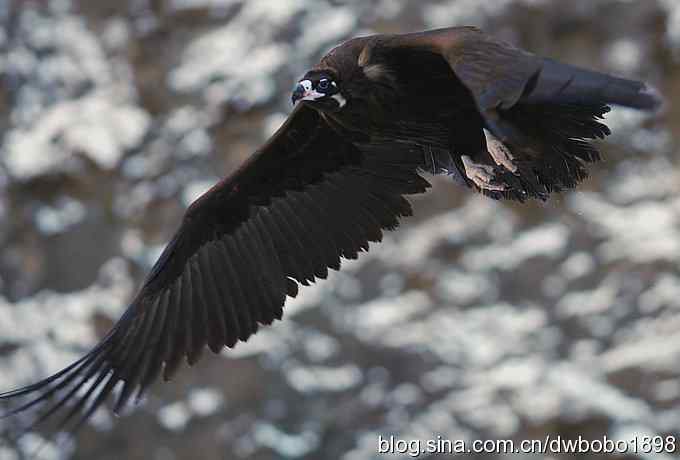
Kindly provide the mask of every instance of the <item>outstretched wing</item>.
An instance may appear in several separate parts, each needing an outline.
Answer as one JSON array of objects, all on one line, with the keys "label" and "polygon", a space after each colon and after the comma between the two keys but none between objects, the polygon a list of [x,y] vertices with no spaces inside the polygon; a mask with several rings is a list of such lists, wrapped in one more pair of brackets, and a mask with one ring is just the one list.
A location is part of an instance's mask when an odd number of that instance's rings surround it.
[{"label": "outstretched wing", "polygon": [[55,417],[59,427],[71,431],[76,429],[119,387],[113,410],[119,411],[136,391],[138,396],[161,375],[167,381],[185,358],[190,365],[197,361],[206,344],[214,353],[248,339],[260,327],[281,318],[286,297],[297,295],[298,283],[305,284],[327,276],[327,268],[339,269],[341,257],[354,258],[372,242],[381,240],[382,230],[396,228],[399,217],[411,214],[411,207],[402,195],[424,192],[429,184],[415,172],[422,155],[412,155],[407,151],[387,152],[378,147],[351,144],[327,124],[316,111],[300,104],[270,141],[230,177],[217,184],[188,209],[178,232],[162,253],[137,296],[114,327],[91,352],[62,371],[31,386],[1,394],[0,399],[13,404],[9,415],[34,409],[31,428],[46,419]]},{"label": "outstretched wing", "polygon": [[[494,195],[520,199],[527,196],[543,198],[551,191],[572,187],[588,175],[583,163],[599,160],[599,153],[587,140],[606,137],[609,133],[608,127],[598,121],[609,109],[608,104],[614,104],[648,110],[657,108],[661,102],[659,95],[645,84],[579,68],[534,55],[492,37],[473,27],[458,27],[403,35],[384,36],[379,45],[408,57],[409,64],[413,66],[412,56],[424,53],[439,56],[442,63],[448,64],[451,78],[467,89],[480,118],[476,141],[481,135],[483,152],[461,152],[467,155],[477,156],[494,166],[499,181],[511,187],[508,192]],[[426,68],[421,71],[423,84],[432,87],[435,80],[443,77],[440,66],[431,66],[437,74]],[[467,128],[465,136],[473,136]]]}]

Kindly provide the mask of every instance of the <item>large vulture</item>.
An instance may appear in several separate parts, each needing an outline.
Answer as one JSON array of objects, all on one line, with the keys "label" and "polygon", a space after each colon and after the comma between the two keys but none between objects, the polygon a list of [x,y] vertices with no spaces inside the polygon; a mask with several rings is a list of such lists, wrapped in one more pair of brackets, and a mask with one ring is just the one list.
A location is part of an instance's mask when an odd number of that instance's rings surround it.
[{"label": "large vulture", "polygon": [[193,365],[206,346],[215,353],[246,340],[260,328],[282,317],[286,296],[295,297],[300,286],[328,276],[328,268],[339,270],[342,258],[352,259],[382,237],[383,230],[397,228],[400,217],[413,213],[405,195],[425,192],[429,185],[420,173],[455,175],[464,185],[495,199],[545,199],[551,192],[572,188],[587,176],[585,164],[601,158],[590,140],[607,136],[610,130],[599,121],[612,104],[650,110],[659,106],[661,98],[645,84],[577,68],[528,53],[469,26],[398,35],[376,35],[349,40],[331,51],[299,81],[291,97],[295,107],[282,128],[237,171],[214,186],[188,208],[181,225],[123,315],[102,341],[81,359],[56,374],[34,384],[0,395],[11,407],[5,417],[32,410],[29,429],[52,417],[62,429],[75,430],[117,389],[113,411],[119,411],[134,393],[138,396],[160,377],[168,381],[184,360]]}]

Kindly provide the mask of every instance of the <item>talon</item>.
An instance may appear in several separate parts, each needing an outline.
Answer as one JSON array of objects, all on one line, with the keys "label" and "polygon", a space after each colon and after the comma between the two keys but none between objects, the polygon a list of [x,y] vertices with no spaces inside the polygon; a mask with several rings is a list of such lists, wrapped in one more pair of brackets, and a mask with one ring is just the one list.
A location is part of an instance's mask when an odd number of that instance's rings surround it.
[{"label": "talon", "polygon": [[509,188],[504,184],[498,183],[495,176],[495,172],[493,166],[476,163],[468,156],[465,155],[461,156],[466,175],[478,188],[491,191],[505,191]]},{"label": "talon", "polygon": [[484,129],[484,134],[486,139],[487,149],[490,155],[499,166],[502,166],[509,171],[514,173],[517,172],[518,168],[516,164],[514,164],[514,157],[506,145],[497,138],[488,130]]}]

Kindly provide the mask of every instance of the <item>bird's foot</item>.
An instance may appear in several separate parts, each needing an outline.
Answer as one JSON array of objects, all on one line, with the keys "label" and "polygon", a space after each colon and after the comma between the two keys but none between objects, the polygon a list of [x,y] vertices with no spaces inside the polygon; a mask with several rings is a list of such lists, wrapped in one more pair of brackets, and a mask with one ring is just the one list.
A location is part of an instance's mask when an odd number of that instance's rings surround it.
[{"label": "bird's foot", "polygon": [[495,170],[494,166],[476,163],[467,155],[463,155],[461,158],[465,171],[466,176],[480,189],[492,191],[506,191],[508,187],[504,184],[498,182],[495,174]]},{"label": "bird's foot", "polygon": [[518,167],[514,162],[515,159],[507,146],[497,138],[488,130],[484,129],[484,133],[486,140],[487,149],[490,155],[499,166],[502,166],[510,172],[517,173]]}]

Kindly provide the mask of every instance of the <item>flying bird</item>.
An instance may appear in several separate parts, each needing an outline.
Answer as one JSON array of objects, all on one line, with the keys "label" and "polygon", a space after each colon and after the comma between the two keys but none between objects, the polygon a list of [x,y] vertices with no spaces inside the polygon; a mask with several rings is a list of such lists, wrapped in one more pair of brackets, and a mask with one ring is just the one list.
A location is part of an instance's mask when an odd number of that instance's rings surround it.
[{"label": "flying bird", "polygon": [[286,297],[296,297],[299,288],[340,269],[342,259],[353,259],[383,237],[383,231],[396,229],[401,217],[413,214],[406,196],[425,192],[429,186],[423,173],[449,175],[468,187],[495,199],[546,199],[550,193],[572,188],[587,176],[586,164],[601,159],[591,140],[611,134],[601,120],[611,104],[650,110],[661,105],[659,94],[645,84],[571,66],[526,52],[472,27],[457,27],[408,34],[374,35],[352,39],[334,48],[298,82],[292,94],[293,110],[281,128],[233,174],[216,184],[188,208],[180,227],[151,270],[141,288],[112,330],[86,355],[58,373],[29,386],[0,394],[0,399],[11,405],[5,417],[29,411],[30,429],[50,418],[66,431],[75,431],[111,396],[117,414],[133,396],[138,399],[157,379],[170,380],[184,360],[191,366],[206,347],[215,353],[245,341],[262,327],[282,318]]}]

